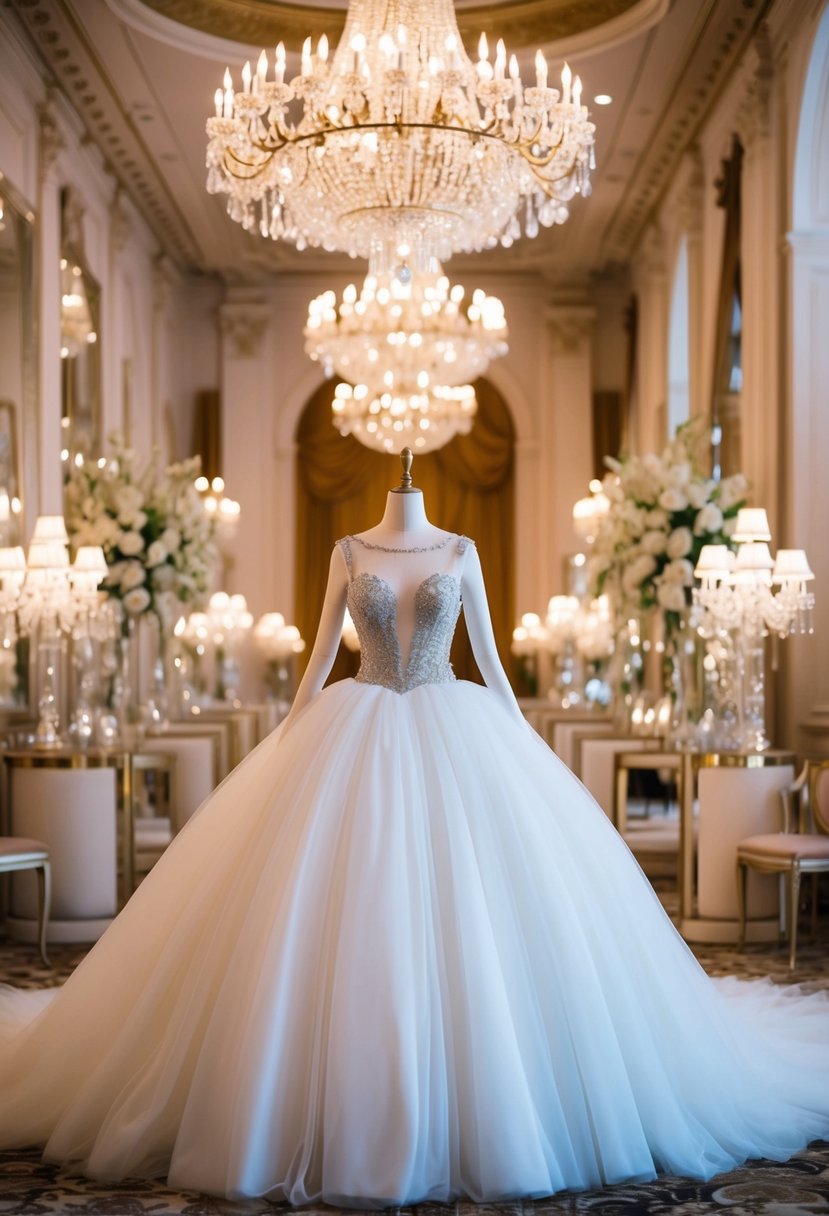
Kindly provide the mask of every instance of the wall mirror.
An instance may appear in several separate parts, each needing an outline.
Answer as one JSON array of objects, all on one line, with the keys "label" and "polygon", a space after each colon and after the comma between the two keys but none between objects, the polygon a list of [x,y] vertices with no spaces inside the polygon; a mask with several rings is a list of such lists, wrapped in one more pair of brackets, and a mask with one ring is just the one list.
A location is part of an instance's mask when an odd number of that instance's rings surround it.
[{"label": "wall mirror", "polygon": [[101,449],[101,381],[99,344],[101,295],[99,285],[90,272],[85,258],[83,232],[83,205],[76,192],[67,186],[61,194],[61,255],[60,264],[63,451],[67,460],[79,455],[85,459],[99,457]]},{"label": "wall mirror", "polygon": [[[28,443],[32,455],[29,476],[32,502],[37,497],[36,448],[37,406],[36,335],[34,305],[34,212],[0,172],[0,550],[24,544],[24,481],[27,476],[23,453]],[[2,579],[0,599],[0,712],[27,710],[29,697],[28,644],[18,637],[7,579]]]}]

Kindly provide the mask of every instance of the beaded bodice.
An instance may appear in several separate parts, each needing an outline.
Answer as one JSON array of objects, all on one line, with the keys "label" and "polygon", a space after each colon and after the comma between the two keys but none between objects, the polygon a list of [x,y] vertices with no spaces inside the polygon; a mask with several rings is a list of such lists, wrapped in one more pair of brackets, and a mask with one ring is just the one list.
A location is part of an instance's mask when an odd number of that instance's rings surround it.
[{"label": "beaded bodice", "polygon": [[[356,538],[347,537],[339,541],[349,572],[347,604],[359,638],[361,650],[361,664],[356,681],[380,685],[402,694],[420,685],[453,682],[455,678],[448,656],[461,607],[460,584],[460,569],[447,573],[433,573],[420,582],[414,594],[415,626],[404,671],[398,632],[398,607],[397,596],[389,583],[379,575],[365,571],[355,574],[351,545]],[[383,550],[396,553],[419,552],[445,548],[453,542],[460,560],[471,542],[466,537],[451,537],[425,550]],[[359,542],[368,548],[379,548]]]}]

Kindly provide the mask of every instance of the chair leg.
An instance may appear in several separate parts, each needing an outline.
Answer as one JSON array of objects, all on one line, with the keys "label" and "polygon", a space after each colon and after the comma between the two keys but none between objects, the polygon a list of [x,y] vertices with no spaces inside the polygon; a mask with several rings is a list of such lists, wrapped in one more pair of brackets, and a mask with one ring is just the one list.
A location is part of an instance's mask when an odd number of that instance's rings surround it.
[{"label": "chair leg", "polygon": [[738,860],[736,872],[739,916],[739,938],[738,947],[741,952],[745,949],[747,910],[747,867]]},{"label": "chair leg", "polygon": [[46,967],[51,967],[46,948],[46,938],[51,902],[51,878],[50,863],[46,860],[37,870],[39,893],[39,921],[38,932],[39,950],[42,961]]},{"label": "chair leg", "polygon": [[790,944],[789,959],[789,969],[794,971],[796,963],[796,955],[798,920],[801,876],[799,866],[794,865],[789,878],[789,940]]}]

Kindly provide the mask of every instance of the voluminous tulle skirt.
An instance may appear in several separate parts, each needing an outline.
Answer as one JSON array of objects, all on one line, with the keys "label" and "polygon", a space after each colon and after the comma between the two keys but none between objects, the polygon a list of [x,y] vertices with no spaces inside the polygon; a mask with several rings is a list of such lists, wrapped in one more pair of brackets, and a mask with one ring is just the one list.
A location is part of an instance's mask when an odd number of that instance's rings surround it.
[{"label": "voluminous tulle skirt", "polygon": [[172,1185],[226,1195],[383,1204],[466,1195],[475,1200],[538,1195],[669,1173],[708,1177],[752,1156],[782,1158],[829,1131],[829,1000],[782,992],[771,984],[711,983],[674,930],[627,848],[585,790],[535,735],[511,718],[488,690],[463,682],[421,687],[405,694],[345,679],[316,697],[286,734],[276,731],[225,782],[174,842],[115,923],[58,994],[4,992],[0,1001],[1,1145],[43,1144],[48,1158],[73,1162],[96,1179],[165,1174]]}]

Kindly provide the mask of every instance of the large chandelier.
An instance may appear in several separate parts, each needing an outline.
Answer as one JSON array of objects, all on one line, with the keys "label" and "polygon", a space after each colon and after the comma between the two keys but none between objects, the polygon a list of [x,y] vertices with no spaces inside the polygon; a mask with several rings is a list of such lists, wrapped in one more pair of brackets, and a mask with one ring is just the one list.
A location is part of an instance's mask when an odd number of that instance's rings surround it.
[{"label": "large chandelier", "polygon": [[207,190],[228,195],[228,214],[246,228],[274,238],[367,258],[375,240],[428,244],[437,257],[513,243],[518,236],[567,220],[569,202],[576,193],[589,194],[595,130],[581,101],[581,85],[565,64],[560,89],[547,86],[547,61],[537,52],[535,84],[524,87],[515,55],[509,57],[500,38],[493,57],[482,34],[475,66],[462,45],[451,0],[351,0],[341,41],[330,57],[327,37],[303,45],[300,76],[286,82],[286,51],[280,42],[273,65],[263,50],[255,71],[246,63],[239,92],[228,70],[215,96],[215,116],[208,119]]},{"label": "large chandelier", "polygon": [[507,330],[502,302],[478,289],[468,298],[462,285],[451,285],[436,259],[424,258],[405,246],[392,250],[375,250],[359,295],[355,284],[348,285],[338,306],[335,292],[328,290],[311,301],[305,333],[307,354],[322,365],[327,376],[342,376],[332,400],[333,421],[342,434],[350,434],[368,446],[390,451],[405,443],[422,453],[445,445],[456,433],[468,433],[478,405],[471,381],[484,374],[491,360],[505,354]]}]

